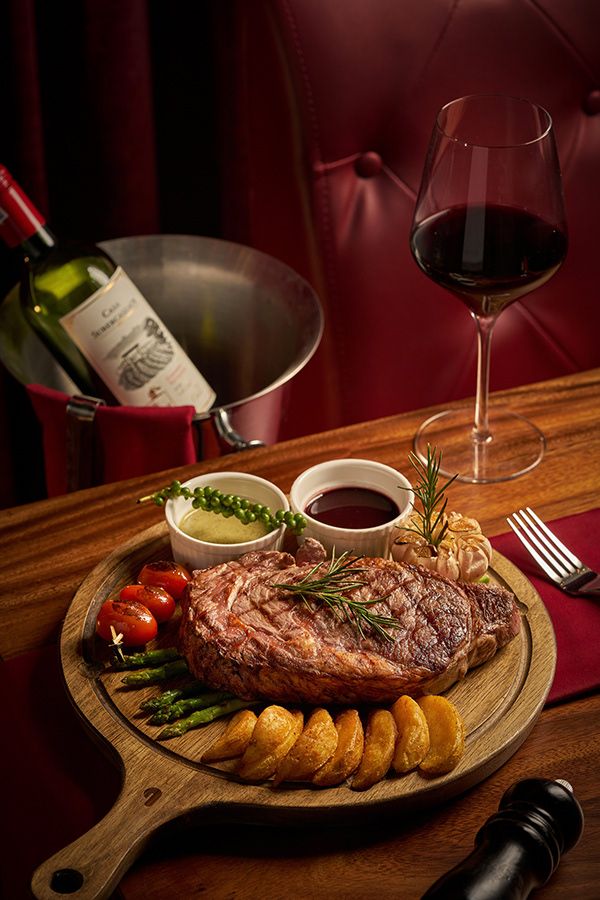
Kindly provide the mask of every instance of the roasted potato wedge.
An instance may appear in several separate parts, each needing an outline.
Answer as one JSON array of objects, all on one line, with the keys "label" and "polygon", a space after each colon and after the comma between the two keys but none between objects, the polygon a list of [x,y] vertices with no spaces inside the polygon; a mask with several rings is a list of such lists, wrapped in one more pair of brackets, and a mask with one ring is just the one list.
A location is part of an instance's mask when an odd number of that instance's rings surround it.
[{"label": "roasted potato wedge", "polygon": [[356,709],[347,709],[336,715],[335,726],[337,734],[337,746],[331,758],[322,766],[318,769],[312,779],[314,784],[323,787],[338,785],[347,779],[359,766],[364,747],[364,734],[362,722]]},{"label": "roasted potato wedge", "polygon": [[336,748],[338,740],[338,734],[330,714],[325,708],[317,708],[311,714],[302,732],[289,752],[282,760],[275,774],[274,781],[275,786],[283,781],[304,781],[311,780],[318,769],[330,759]]},{"label": "roasted potato wedge", "polygon": [[464,752],[465,732],[463,720],[454,704],[441,695],[428,695],[418,699],[418,704],[424,713],[428,726],[430,738],[430,749],[418,767],[422,774],[432,776],[448,773],[457,765]]},{"label": "roasted potato wedge", "polygon": [[251,739],[238,764],[237,772],[240,778],[249,781],[261,781],[271,777],[277,769],[280,763],[295,743],[302,730],[304,718],[301,712],[291,712],[279,705],[271,705],[263,710],[256,721]]},{"label": "roasted potato wedge", "polygon": [[392,764],[393,769],[399,774],[406,773],[416,768],[424,759],[430,748],[430,740],[428,724],[424,712],[416,701],[408,695],[403,695],[392,705],[391,710],[398,732]]},{"label": "roasted potato wedge", "polygon": [[202,762],[208,763],[231,759],[241,756],[249,745],[257,719],[256,713],[249,709],[242,709],[232,717],[223,733],[205,752],[201,758]]},{"label": "roasted potato wedge", "polygon": [[357,772],[353,779],[351,786],[354,790],[366,790],[379,781],[387,774],[393,758],[397,736],[397,730],[393,715],[389,710],[375,709],[369,715],[366,731],[363,755]]}]

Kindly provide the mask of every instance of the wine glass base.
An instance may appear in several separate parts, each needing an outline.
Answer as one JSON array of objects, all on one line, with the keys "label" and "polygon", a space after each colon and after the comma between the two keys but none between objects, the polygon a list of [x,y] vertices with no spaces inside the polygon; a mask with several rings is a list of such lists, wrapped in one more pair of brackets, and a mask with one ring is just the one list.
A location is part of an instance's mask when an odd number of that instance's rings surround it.
[{"label": "wine glass base", "polygon": [[491,437],[484,441],[475,440],[472,408],[447,410],[429,418],[419,428],[414,439],[414,451],[422,461],[426,461],[428,445],[442,454],[440,472],[448,477],[457,474],[457,480],[472,483],[489,483],[510,480],[531,471],[543,458],[546,441],[540,430],[523,416],[504,410],[492,410],[489,416],[489,429]]}]

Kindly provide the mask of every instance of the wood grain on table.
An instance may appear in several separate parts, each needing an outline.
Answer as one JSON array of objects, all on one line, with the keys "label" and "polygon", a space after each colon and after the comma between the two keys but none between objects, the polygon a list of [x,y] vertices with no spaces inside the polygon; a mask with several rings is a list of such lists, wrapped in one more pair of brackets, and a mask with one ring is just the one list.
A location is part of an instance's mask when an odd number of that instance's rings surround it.
[{"label": "wood grain on table", "polygon": [[[500,770],[466,794],[430,811],[369,827],[251,828],[206,820],[191,829],[170,827],[153,838],[147,850],[122,880],[118,894],[126,900],[205,895],[212,898],[366,898],[371,897],[418,898],[430,884],[471,850],[476,831],[495,810],[504,790],[521,777],[566,778],[572,784],[587,816],[582,841],[565,857],[549,884],[536,895],[545,898],[597,898],[600,873],[597,849],[600,832],[600,786],[598,777],[600,696],[596,695],[545,709],[524,745]],[[122,543],[163,518],[158,507],[136,505],[135,499],[177,477],[182,480],[200,472],[236,468],[268,478],[287,491],[298,473],[318,461],[338,456],[366,457],[388,463],[410,475],[408,456],[417,425],[434,410],[422,410],[201,463],[0,512],[0,654],[6,661],[57,643],[61,624],[76,589],[95,565]],[[494,395],[493,403],[508,402],[513,410],[529,416],[547,436],[547,452],[540,467],[513,481],[489,485],[453,484],[450,506],[478,519],[489,536],[506,531],[505,516],[522,505],[531,505],[547,520],[597,507],[600,494],[600,370],[596,370]]]},{"label": "wood grain on table", "polygon": [[[340,456],[366,457],[399,468],[412,480],[408,457],[416,427],[434,408],[347,427],[160,473],[111,484],[0,512],[0,657],[6,658],[58,638],[57,628],[80,582],[96,563],[124,541],[164,517],[162,511],[152,504],[137,506],[136,499],[169,482],[174,476],[183,480],[199,473],[235,468],[270,479],[286,492],[300,472],[319,461]],[[493,403],[509,402],[511,409],[532,418],[547,436],[547,449],[542,463],[533,471],[512,481],[487,485],[453,484],[450,505],[478,519],[488,536],[508,531],[504,517],[524,504],[533,505],[546,520],[596,507],[600,498],[600,369],[493,395]],[[31,588],[23,598],[21,588],[25,581]]]}]

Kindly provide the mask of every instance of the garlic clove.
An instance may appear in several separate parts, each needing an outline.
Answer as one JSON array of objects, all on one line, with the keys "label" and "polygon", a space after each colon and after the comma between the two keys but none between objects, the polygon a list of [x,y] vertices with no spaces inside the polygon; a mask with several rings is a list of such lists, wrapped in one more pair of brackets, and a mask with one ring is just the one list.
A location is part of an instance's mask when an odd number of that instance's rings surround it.
[{"label": "garlic clove", "polygon": [[489,541],[482,532],[478,521],[455,512],[450,512],[440,526],[446,522],[448,527],[443,539],[437,549],[430,546],[421,535],[406,529],[419,525],[419,514],[413,513],[405,523],[397,529],[396,536],[391,547],[392,557],[398,561],[421,565],[455,580],[476,581],[484,575],[488,568],[492,555],[492,548]]},{"label": "garlic clove", "polygon": [[478,521],[475,519],[466,517],[456,512],[450,512],[447,517],[448,530],[454,533],[462,533],[464,534],[472,532],[477,533],[481,533],[481,528]]}]

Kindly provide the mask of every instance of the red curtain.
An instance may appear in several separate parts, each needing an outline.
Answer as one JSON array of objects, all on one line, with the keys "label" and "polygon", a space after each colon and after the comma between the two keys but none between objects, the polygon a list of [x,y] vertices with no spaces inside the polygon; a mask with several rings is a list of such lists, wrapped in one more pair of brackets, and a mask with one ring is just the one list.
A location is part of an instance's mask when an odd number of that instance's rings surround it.
[{"label": "red curtain", "polygon": [[[0,0],[0,83],[3,107],[0,122],[0,161],[6,165],[43,212],[57,235],[96,241],[134,234],[181,233],[220,236],[218,192],[219,171],[215,120],[213,22],[215,2],[186,3],[181,0],[61,0],[56,4],[40,0]],[[36,425],[23,390],[0,366],[0,507],[37,498],[41,466]],[[18,271],[13,257],[0,246],[0,298],[16,282]]]}]

